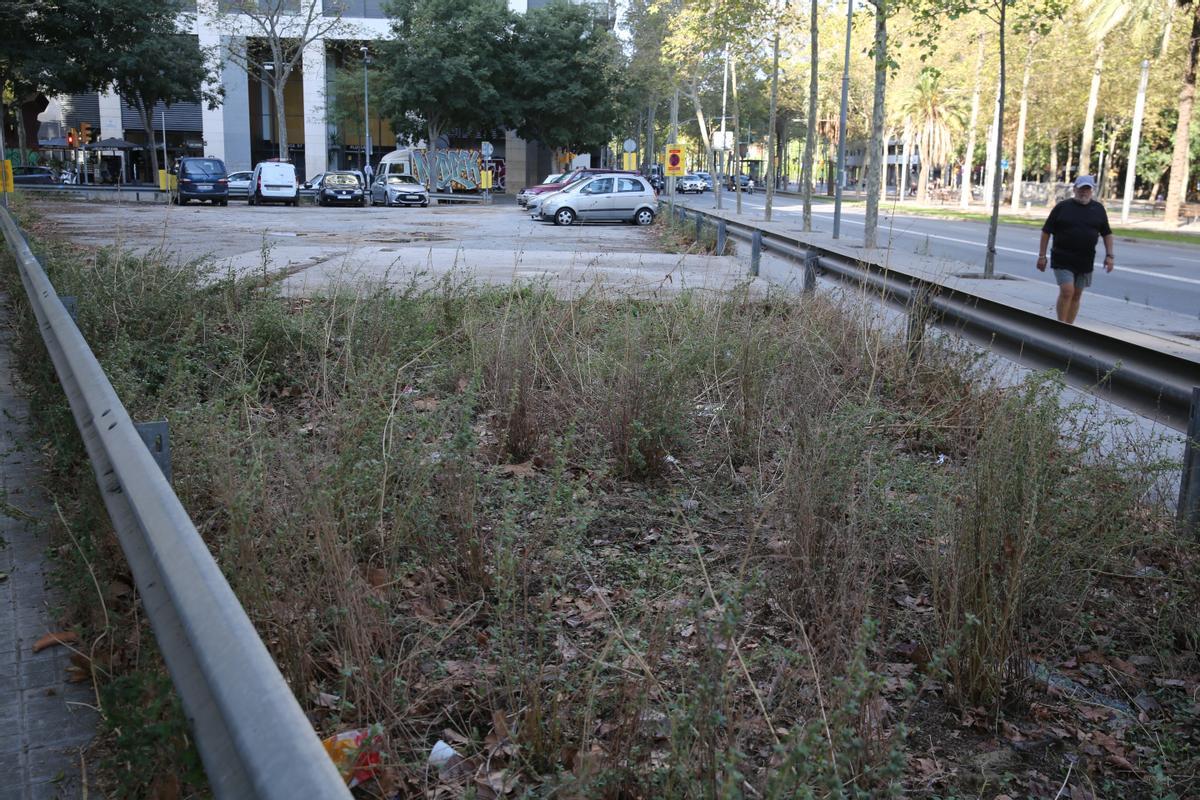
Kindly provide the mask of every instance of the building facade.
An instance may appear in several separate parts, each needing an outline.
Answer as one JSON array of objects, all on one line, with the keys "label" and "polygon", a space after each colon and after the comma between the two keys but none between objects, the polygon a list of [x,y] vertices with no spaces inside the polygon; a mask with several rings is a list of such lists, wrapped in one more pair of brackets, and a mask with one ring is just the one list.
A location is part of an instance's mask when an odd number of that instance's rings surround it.
[{"label": "building facade", "polygon": [[[189,12],[188,26],[202,47],[220,53],[219,82],[224,101],[215,109],[199,103],[180,103],[156,108],[152,115],[157,147],[162,151],[164,139],[169,159],[189,154],[221,157],[230,172],[252,168],[260,160],[278,156],[278,136],[273,94],[266,76],[252,74],[230,55],[255,40],[256,31],[250,19],[227,12],[224,0],[199,0]],[[310,176],[331,169],[362,167],[365,156],[362,120],[334,118],[335,76],[347,61],[357,65],[361,45],[388,38],[391,26],[384,9],[387,0],[296,0],[297,15],[312,9],[328,18],[342,8],[340,21],[329,33],[310,42],[283,88],[289,157],[302,175]],[[42,139],[57,129],[76,128],[86,120],[102,138],[118,138],[140,145],[148,140],[139,115],[115,93],[63,96],[43,116]],[[494,158],[504,160],[508,192],[537,182],[555,166],[552,154],[536,143],[523,141],[512,131],[496,131],[489,134],[467,133],[441,144],[476,150],[485,136],[494,146]],[[374,114],[370,119],[373,162],[397,146],[396,138],[387,121]],[[547,0],[508,0],[510,8],[519,13],[544,5]],[[138,174],[130,174],[126,180],[140,179]]]}]

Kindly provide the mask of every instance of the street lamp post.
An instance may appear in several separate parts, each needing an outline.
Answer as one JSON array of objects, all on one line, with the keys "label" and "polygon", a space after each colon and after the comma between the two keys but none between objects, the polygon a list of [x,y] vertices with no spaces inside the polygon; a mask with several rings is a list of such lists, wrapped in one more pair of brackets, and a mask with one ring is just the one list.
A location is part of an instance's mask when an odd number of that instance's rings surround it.
[{"label": "street lamp post", "polygon": [[369,101],[368,68],[371,62],[368,47],[364,45],[360,48],[363,58],[364,102],[365,159],[364,170],[364,175],[367,167],[372,163],[372,148],[369,121]]}]

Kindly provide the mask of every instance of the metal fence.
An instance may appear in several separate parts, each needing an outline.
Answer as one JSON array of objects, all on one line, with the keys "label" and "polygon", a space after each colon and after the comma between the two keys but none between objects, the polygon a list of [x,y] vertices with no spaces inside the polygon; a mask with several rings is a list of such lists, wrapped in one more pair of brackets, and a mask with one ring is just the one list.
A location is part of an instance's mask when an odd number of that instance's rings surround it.
[{"label": "metal fence", "polygon": [[103,371],[7,209],[0,206],[0,226],[15,260],[39,329],[84,441],[101,493],[191,728],[214,794],[217,798],[337,798],[347,800],[351,795],[243,609],[147,447]]}]

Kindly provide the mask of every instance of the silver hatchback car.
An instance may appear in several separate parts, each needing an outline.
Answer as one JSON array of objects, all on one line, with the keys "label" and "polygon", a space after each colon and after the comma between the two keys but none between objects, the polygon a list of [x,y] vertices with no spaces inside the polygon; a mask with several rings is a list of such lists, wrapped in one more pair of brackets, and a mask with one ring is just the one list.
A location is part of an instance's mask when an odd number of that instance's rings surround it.
[{"label": "silver hatchback car", "polygon": [[569,225],[577,221],[625,221],[640,225],[649,225],[654,221],[658,201],[648,181],[635,174],[618,173],[581,180],[545,198],[530,215],[534,219],[552,221],[557,225]]}]

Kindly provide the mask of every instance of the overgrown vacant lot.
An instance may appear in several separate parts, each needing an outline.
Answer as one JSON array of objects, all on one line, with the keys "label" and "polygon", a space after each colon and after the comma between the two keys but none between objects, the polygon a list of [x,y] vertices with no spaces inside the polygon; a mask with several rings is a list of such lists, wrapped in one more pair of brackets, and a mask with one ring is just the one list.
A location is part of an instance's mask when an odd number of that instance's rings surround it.
[{"label": "overgrown vacant lot", "polygon": [[[687,295],[658,302],[560,301],[535,289],[485,290],[461,283],[395,294],[362,287],[322,299],[286,300],[262,282],[227,280],[199,265],[73,249],[44,235],[39,246],[59,292],[79,296],[79,323],[134,417],[170,419],[176,490],[321,735],[379,724],[383,762],[362,796],[630,798],[957,797],[1193,797],[1197,795],[1197,548],[1174,532],[1170,511],[1151,500],[1164,471],[1148,441],[1101,452],[1102,431],[1087,408],[1064,406],[1052,378],[1003,387],[971,358],[934,340],[912,353],[860,307],[829,300]],[[73,598],[64,616],[83,633],[106,716],[104,779],[116,797],[204,795],[205,787],[59,389],[27,319],[23,352],[64,514],[62,574]],[[439,738],[460,754],[440,770],[426,761]]]}]

